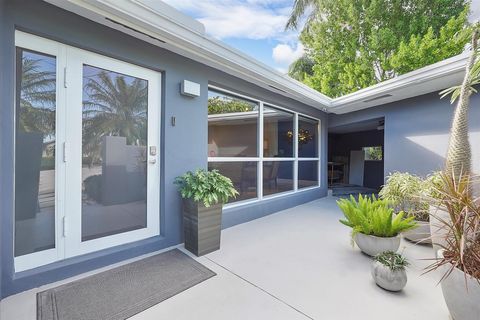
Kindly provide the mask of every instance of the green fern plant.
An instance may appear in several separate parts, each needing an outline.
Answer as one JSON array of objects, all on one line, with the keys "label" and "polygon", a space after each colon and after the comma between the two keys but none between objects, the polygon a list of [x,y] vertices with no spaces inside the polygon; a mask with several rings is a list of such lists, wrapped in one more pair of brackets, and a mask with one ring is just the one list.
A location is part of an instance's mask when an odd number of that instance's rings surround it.
[{"label": "green fern plant", "polygon": [[352,228],[352,240],[359,233],[380,237],[394,237],[403,232],[418,227],[413,216],[409,217],[405,217],[405,213],[402,211],[395,215],[388,201],[383,199],[377,199],[374,195],[371,197],[359,195],[358,201],[352,196],[348,199],[341,199],[337,201],[337,204],[345,216],[345,219],[340,219],[340,223]]},{"label": "green fern plant", "polygon": [[189,171],[183,175],[176,178],[174,183],[176,184],[183,199],[187,198],[198,202],[202,202],[207,208],[218,203],[226,203],[230,198],[235,197],[238,193],[233,186],[231,179],[220,174],[218,170],[207,171],[202,169],[199,169],[194,172]]}]

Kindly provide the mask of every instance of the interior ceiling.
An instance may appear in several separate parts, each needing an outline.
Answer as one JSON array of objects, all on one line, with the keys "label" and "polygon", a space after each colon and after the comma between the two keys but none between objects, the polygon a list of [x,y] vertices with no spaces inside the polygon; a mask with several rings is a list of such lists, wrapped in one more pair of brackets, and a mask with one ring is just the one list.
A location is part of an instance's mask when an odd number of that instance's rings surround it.
[{"label": "interior ceiling", "polygon": [[332,127],[328,129],[329,133],[336,134],[342,134],[349,133],[366,131],[377,130],[378,127],[384,123],[384,118],[377,118],[375,119],[371,119],[364,121],[352,123],[350,124],[333,127]]}]

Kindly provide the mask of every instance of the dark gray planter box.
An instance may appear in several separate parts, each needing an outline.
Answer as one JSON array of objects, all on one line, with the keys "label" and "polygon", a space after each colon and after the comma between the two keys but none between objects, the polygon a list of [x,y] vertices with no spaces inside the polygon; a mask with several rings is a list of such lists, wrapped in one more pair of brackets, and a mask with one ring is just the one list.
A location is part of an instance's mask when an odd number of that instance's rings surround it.
[{"label": "dark gray planter box", "polygon": [[190,199],[183,199],[183,220],[184,234],[185,248],[196,255],[201,256],[219,249],[220,247],[221,224],[222,212],[222,204],[213,205],[207,208],[202,203],[194,201]]}]

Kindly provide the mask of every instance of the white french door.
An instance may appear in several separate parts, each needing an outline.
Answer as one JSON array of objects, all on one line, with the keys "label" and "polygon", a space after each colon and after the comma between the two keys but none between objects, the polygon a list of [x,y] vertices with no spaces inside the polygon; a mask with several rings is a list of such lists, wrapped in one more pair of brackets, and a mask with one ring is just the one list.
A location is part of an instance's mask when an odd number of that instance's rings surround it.
[{"label": "white french door", "polygon": [[[17,272],[67,258],[159,235],[160,137],[160,101],[161,73],[97,54],[17,31],[16,36],[17,58],[17,92],[16,184],[23,188],[16,188],[15,237],[15,267]],[[19,173],[23,166],[33,166],[34,170],[28,175]],[[41,123],[49,117],[54,120],[52,124],[39,126],[30,124]],[[32,85],[32,79],[40,79],[42,83]]]}]

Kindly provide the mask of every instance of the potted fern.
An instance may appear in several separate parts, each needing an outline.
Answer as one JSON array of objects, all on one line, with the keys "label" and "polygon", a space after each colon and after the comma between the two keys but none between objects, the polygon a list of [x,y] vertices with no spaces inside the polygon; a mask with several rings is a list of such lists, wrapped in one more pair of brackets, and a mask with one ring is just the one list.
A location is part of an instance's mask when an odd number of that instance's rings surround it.
[{"label": "potted fern", "polygon": [[389,291],[401,291],[405,286],[407,282],[407,277],[406,268],[409,264],[406,258],[399,254],[392,251],[387,251],[379,254],[374,257],[374,261],[372,265],[371,272],[373,278],[378,286]]},{"label": "potted fern", "polygon": [[405,213],[402,211],[395,215],[388,201],[383,199],[378,199],[373,195],[371,198],[360,194],[358,201],[352,196],[348,199],[341,199],[336,202],[346,218],[339,221],[352,229],[352,243],[356,243],[360,250],[370,256],[374,256],[385,251],[391,251],[396,252],[400,245],[400,233],[410,230],[417,227],[413,217],[405,217]]},{"label": "potted fern", "polygon": [[208,171],[199,169],[194,172],[189,171],[183,175],[176,178],[174,182],[177,186],[183,199],[183,221],[185,248],[198,256],[212,252],[220,248],[220,235],[221,229],[222,207],[230,198],[235,197],[238,193],[233,186],[232,182],[229,178],[222,175],[216,170]]},{"label": "potted fern", "polygon": [[380,197],[390,202],[396,212],[404,211],[409,216],[413,216],[416,223],[417,227],[403,233],[404,238],[413,242],[426,244],[431,242],[429,215],[430,217],[429,206],[424,193],[428,192],[428,183],[418,176],[405,172],[394,172],[387,177],[386,183],[379,192]]}]

